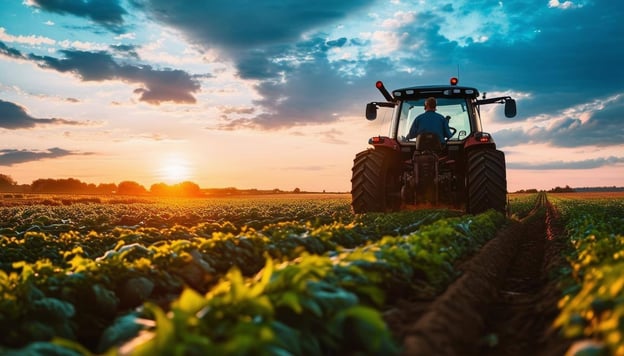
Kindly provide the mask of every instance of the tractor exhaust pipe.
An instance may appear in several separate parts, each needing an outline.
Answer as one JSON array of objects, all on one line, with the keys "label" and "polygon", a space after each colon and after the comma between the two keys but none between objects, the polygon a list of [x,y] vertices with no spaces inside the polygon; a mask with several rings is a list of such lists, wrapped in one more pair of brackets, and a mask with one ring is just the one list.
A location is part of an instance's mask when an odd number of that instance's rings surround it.
[{"label": "tractor exhaust pipe", "polygon": [[388,102],[394,102],[395,100],[392,95],[388,92],[384,85],[382,81],[378,81],[377,80],[376,85],[377,88]]}]

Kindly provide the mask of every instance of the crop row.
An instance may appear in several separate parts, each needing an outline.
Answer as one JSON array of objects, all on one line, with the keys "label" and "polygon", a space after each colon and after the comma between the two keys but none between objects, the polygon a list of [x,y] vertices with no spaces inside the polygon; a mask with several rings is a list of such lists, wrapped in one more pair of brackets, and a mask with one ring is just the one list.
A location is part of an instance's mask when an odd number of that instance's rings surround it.
[{"label": "crop row", "polygon": [[[0,338],[2,347],[22,350],[73,350],[80,355],[109,350],[130,339],[117,352],[134,354],[205,353],[227,354],[264,353],[315,354],[344,351],[343,347],[360,345],[362,352],[396,352],[396,346],[381,320],[379,308],[391,298],[409,293],[424,296],[436,295],[457,276],[452,263],[478,249],[506,221],[502,215],[492,212],[475,216],[460,216],[447,210],[354,215],[322,207],[322,202],[310,212],[295,208],[299,220],[286,220],[293,212],[276,205],[271,209],[267,203],[267,210],[255,208],[255,212],[239,212],[236,224],[219,218],[186,226],[174,223],[166,227],[136,225],[87,231],[73,228],[80,217],[72,217],[69,231],[25,231],[6,225],[7,234],[0,233],[2,261],[8,261],[0,272]],[[62,209],[47,215],[55,219],[63,215]],[[105,205],[80,209],[109,209]],[[114,221],[117,217],[107,216],[105,221]]]},{"label": "crop row", "polygon": [[595,346],[600,352],[617,355],[624,355],[624,199],[602,199],[584,200],[559,197],[555,195],[548,199],[554,203],[564,223],[566,237],[569,241],[570,249],[566,255],[571,267],[564,271],[567,278],[563,278],[562,285],[566,286],[559,304],[561,311],[554,325],[562,328],[565,336],[576,339],[589,338],[599,340],[601,344]]},{"label": "crop row", "polygon": [[520,219],[526,217],[536,206],[537,199],[540,193],[516,193],[508,196],[508,200],[509,212],[512,217]]},{"label": "crop row", "polygon": [[322,199],[289,199],[267,198],[257,200],[241,198],[231,199],[170,199],[142,200],[131,203],[100,204],[94,203],[76,203],[66,206],[62,205],[28,204],[0,207],[0,234],[12,236],[22,235],[29,231],[48,232],[54,234],[71,231],[90,232],[104,232],[120,227],[135,229],[141,227],[163,228],[178,225],[190,227],[202,223],[220,223],[229,222],[234,228],[239,229],[244,226],[258,229],[269,224],[285,221],[297,221],[324,224],[336,221],[349,222],[354,218],[350,206],[350,200],[343,197]]}]

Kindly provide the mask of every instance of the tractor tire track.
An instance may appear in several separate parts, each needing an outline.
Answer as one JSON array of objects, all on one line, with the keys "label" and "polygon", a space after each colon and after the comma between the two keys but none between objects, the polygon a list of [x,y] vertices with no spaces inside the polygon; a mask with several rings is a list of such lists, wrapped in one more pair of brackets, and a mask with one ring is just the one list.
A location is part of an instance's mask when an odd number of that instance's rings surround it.
[{"label": "tractor tire track", "polygon": [[394,315],[401,314],[402,318],[387,318],[388,323],[395,336],[402,341],[403,355],[564,355],[571,343],[563,339],[550,327],[558,312],[557,304],[560,294],[555,281],[548,277],[550,272],[566,265],[561,253],[565,244],[558,239],[561,229],[557,224],[557,213],[543,194],[538,197],[535,209],[522,221],[514,221],[504,228],[471,259],[461,266],[462,275],[441,295],[431,302],[405,302],[397,307],[401,312],[394,311]]}]

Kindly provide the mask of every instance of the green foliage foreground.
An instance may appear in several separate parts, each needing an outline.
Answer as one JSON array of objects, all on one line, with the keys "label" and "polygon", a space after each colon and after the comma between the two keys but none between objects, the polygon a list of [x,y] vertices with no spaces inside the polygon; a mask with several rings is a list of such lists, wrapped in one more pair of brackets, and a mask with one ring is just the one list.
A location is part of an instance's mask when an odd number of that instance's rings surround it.
[{"label": "green foliage foreground", "polygon": [[561,312],[554,325],[561,328],[566,337],[577,339],[584,338],[591,338],[600,342],[593,346],[597,354],[624,355],[624,199],[609,199],[589,200],[552,198],[553,202],[559,210],[564,224],[566,236],[570,244],[570,250],[567,257],[571,267],[563,271],[564,296],[559,303]]},{"label": "green foliage foreground", "polygon": [[[116,219],[111,217],[100,219],[93,230],[70,224],[52,232],[54,213],[36,230],[21,226],[5,226],[5,234],[0,234],[4,261],[12,261],[0,271],[0,351],[4,354],[88,354],[97,353],[143,355],[166,354],[297,354],[316,355],[334,353],[397,354],[400,350],[381,317],[381,310],[391,299],[411,295],[430,299],[439,294],[458,276],[453,263],[479,249],[507,221],[500,213],[490,212],[474,216],[443,210],[357,215],[348,214],[348,201],[322,202],[328,206],[320,210],[317,202],[312,215],[302,214],[302,202],[295,209],[282,201],[251,207],[252,211],[239,214],[248,217],[234,222],[207,218],[209,209],[179,224],[157,228],[155,223],[116,227],[106,222]],[[282,213],[297,211],[298,220],[290,220]],[[97,205],[79,207],[85,210],[105,208]]]}]

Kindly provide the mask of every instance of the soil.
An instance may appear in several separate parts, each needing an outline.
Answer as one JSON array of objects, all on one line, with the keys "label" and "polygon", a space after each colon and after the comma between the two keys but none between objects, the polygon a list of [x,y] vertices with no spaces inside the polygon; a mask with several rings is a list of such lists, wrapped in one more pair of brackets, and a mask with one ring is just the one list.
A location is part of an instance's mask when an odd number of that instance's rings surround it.
[{"label": "soil", "polygon": [[561,296],[552,272],[566,265],[563,255],[564,244],[560,238],[561,234],[556,212],[544,196],[539,199],[535,209],[525,218],[511,223],[503,229],[474,256],[460,265],[461,276],[440,295],[432,300],[419,300],[401,299],[384,313],[384,318],[395,336],[402,344],[403,355],[483,355],[487,356],[540,355],[564,355],[571,345],[571,341],[560,337],[552,327],[553,321],[558,313],[557,303]]}]

